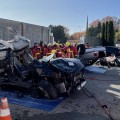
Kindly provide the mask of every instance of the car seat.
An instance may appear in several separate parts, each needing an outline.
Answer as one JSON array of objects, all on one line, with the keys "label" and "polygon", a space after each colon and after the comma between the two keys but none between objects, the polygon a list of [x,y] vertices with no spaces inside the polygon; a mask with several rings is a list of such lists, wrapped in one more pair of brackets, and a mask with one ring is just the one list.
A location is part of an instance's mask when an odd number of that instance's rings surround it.
[{"label": "car seat", "polygon": [[18,73],[23,81],[25,81],[27,77],[29,74],[29,69],[25,67],[25,66],[21,64],[17,58],[18,57],[14,57],[14,66],[17,71],[14,71]]}]

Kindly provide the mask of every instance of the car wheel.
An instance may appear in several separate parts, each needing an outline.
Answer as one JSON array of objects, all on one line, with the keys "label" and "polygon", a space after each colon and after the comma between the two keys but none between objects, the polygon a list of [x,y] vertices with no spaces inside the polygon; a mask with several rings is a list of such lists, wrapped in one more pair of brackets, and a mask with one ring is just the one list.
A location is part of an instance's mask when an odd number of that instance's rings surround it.
[{"label": "car wheel", "polygon": [[31,94],[32,97],[38,98],[42,98],[53,99],[57,97],[58,95],[56,89],[54,87],[49,81],[45,80],[40,80],[40,81],[37,86],[38,87],[33,88]]}]

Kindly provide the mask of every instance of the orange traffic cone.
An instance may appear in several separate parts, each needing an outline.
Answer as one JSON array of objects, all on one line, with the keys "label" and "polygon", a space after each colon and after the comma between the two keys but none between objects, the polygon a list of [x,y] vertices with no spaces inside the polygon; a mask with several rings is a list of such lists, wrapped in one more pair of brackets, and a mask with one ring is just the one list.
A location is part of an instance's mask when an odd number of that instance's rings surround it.
[{"label": "orange traffic cone", "polygon": [[9,107],[8,104],[7,98],[2,98],[1,100],[0,113],[0,120],[12,120],[10,113]]}]

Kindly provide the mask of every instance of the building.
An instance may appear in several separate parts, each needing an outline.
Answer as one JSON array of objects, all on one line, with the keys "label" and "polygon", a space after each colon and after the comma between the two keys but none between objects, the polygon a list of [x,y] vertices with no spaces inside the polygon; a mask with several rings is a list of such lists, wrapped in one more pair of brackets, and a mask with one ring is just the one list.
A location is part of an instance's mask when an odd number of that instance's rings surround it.
[{"label": "building", "polygon": [[82,32],[80,36],[80,44],[85,44],[87,42],[85,40],[86,36],[86,32]]},{"label": "building", "polygon": [[33,47],[34,43],[41,43],[39,42],[43,41],[43,43],[48,44],[51,40],[51,36],[49,35],[51,35],[50,31],[48,27],[41,26],[27,23],[21,22],[10,20],[0,18],[0,39],[5,40],[9,40],[14,38],[14,34],[13,36],[7,29],[7,27],[11,27],[16,30],[19,34],[31,40],[31,44]]}]

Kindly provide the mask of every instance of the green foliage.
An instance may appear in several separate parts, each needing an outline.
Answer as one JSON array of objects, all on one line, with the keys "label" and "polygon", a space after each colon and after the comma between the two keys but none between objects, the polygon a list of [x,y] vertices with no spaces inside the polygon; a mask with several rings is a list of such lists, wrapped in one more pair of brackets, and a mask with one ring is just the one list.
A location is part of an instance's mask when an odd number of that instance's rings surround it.
[{"label": "green foliage", "polygon": [[96,28],[94,27],[89,27],[88,29],[87,36],[95,36],[96,34]]},{"label": "green foliage", "polygon": [[109,32],[108,21],[106,21],[105,28],[105,38],[107,44],[108,42]]},{"label": "green foliage", "polygon": [[108,21],[110,22],[106,21],[106,23],[103,23],[102,30],[102,45],[105,46],[114,46],[114,30],[113,21]]},{"label": "green foliage", "polygon": [[113,21],[109,21],[108,32],[108,41],[109,45],[108,43],[109,46],[114,46],[114,30]]},{"label": "green foliage", "polygon": [[91,37],[101,38],[102,44],[103,46],[107,46],[114,45],[114,41],[115,35],[114,35],[116,31],[116,39],[119,40],[119,34],[117,32],[119,31],[120,25],[119,27],[120,23],[120,19],[119,19],[116,17],[107,16],[105,17],[101,20],[98,19],[93,21],[90,25],[89,29],[88,27],[88,32],[89,34],[85,37],[89,36],[89,37],[93,36]]},{"label": "green foliage", "polygon": [[106,45],[105,36],[105,23],[103,23],[102,28],[102,36],[101,34],[102,38],[101,36],[102,41],[102,45],[105,46]]},{"label": "green foliage", "polygon": [[115,37],[117,41],[120,41],[120,31],[115,33]]},{"label": "green foliage", "polygon": [[101,31],[102,27],[101,29],[101,23],[99,21],[96,29],[97,31],[97,37],[99,37],[100,39],[101,35]]},{"label": "green foliage", "polygon": [[67,40],[69,36],[68,31],[69,31],[68,28],[65,27],[61,25],[55,26],[51,25],[49,26],[51,29],[52,34],[53,32],[55,42],[65,43]]},{"label": "green foliage", "polygon": [[93,26],[91,25],[92,26],[88,28],[87,36],[99,37],[100,39],[101,31],[101,23],[99,21],[96,26],[94,24]]}]

